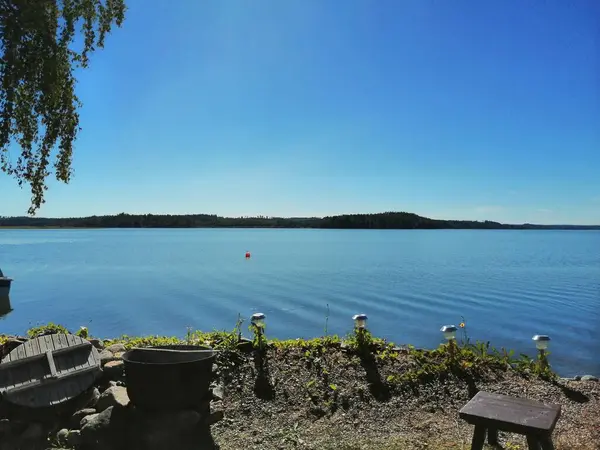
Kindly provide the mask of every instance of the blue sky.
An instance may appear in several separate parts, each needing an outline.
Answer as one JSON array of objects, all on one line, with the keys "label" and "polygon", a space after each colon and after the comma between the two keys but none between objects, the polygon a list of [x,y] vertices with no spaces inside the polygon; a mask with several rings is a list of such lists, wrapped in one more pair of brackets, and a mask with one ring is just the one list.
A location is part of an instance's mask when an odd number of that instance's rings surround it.
[{"label": "blue sky", "polygon": [[[436,218],[486,219],[511,222],[600,224],[600,3],[595,0],[506,1],[328,0],[176,0],[130,0],[126,24],[108,38],[105,50],[94,54],[90,69],[79,73],[78,92],[84,104],[74,160],[75,179],[67,186],[52,181],[40,216],[75,216],[118,213],[213,213],[225,215],[317,216],[357,212],[408,211]],[[24,215],[31,195],[0,174],[1,215]]]}]

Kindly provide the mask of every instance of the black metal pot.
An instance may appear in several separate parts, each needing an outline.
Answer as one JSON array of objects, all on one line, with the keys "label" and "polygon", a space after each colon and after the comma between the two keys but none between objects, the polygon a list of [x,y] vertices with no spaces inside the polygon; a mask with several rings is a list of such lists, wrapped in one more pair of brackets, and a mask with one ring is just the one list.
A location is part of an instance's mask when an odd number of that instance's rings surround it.
[{"label": "black metal pot", "polygon": [[212,377],[212,369],[215,353],[210,347],[206,347],[187,345],[171,345],[145,348],[135,348],[123,354],[127,390],[130,401],[136,406],[144,409],[155,410],[195,409],[207,401]]}]

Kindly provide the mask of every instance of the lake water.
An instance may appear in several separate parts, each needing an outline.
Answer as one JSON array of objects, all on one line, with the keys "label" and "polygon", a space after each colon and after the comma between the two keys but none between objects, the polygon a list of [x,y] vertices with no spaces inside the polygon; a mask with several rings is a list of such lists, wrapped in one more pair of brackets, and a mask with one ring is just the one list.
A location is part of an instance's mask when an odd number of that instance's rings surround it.
[{"label": "lake water", "polygon": [[[471,339],[489,340],[494,344],[534,354],[533,334],[551,334],[551,364],[564,376],[589,373],[600,375],[600,231],[424,230],[190,229],[22,230],[0,229],[0,268],[15,280],[11,292],[12,311],[0,321],[0,333],[22,333],[31,326],[52,321],[74,329],[86,324],[93,334],[105,337],[121,335],[162,334],[183,336],[188,326],[205,330],[233,328],[239,312],[244,318],[259,310],[267,315],[267,335],[281,338],[322,336],[329,306],[328,333],[345,334],[352,329],[352,314],[366,312],[372,332],[400,344],[408,343],[424,347],[435,347],[441,340],[440,325],[459,323],[464,315]],[[250,260],[243,256],[247,250],[253,252]]]}]

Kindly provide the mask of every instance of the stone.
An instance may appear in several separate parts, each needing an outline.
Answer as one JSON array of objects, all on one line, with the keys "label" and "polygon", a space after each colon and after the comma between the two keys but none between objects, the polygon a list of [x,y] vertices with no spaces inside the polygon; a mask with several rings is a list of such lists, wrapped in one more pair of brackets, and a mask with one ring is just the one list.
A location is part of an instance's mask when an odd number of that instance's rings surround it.
[{"label": "stone", "polygon": [[100,393],[98,389],[99,388],[94,387],[90,396],[90,399],[87,404],[86,407],[92,408],[96,408],[95,407],[100,397]]},{"label": "stone", "polygon": [[107,349],[105,349],[101,351],[99,357],[100,355],[101,364],[103,365],[115,359],[114,354]]},{"label": "stone", "polygon": [[105,348],[113,354],[118,353],[122,353],[126,352],[126,349],[124,345],[122,344],[113,344]]},{"label": "stone", "polygon": [[212,388],[212,396],[214,400],[223,400],[224,396],[224,386],[222,385],[218,385]]},{"label": "stone", "polygon": [[101,412],[108,408],[112,406],[120,406],[124,407],[128,405],[130,401],[127,393],[127,389],[123,387],[118,386],[109,387],[105,392],[103,392],[98,400],[96,407],[96,412]]},{"label": "stone", "polygon": [[57,432],[56,437],[57,441],[62,445],[67,443],[67,439],[69,434],[69,430],[65,428],[63,428]]},{"label": "stone", "polygon": [[113,439],[114,437],[111,428],[111,418],[114,407],[110,406],[100,413],[90,417],[86,424],[81,428],[80,437],[81,445],[86,448],[93,449],[113,448]]},{"label": "stone", "polygon": [[578,375],[574,377],[575,382],[576,381],[580,381],[581,380],[581,376]]},{"label": "stone", "polygon": [[80,445],[82,440],[81,437],[81,431],[79,430],[70,430],[67,436],[67,444],[71,447],[76,447]]},{"label": "stone", "polygon": [[92,415],[96,413],[96,410],[93,408],[85,408],[74,413],[71,417],[69,424],[72,429],[79,429],[81,426],[81,422],[84,417]]},{"label": "stone", "polygon": [[581,381],[599,381],[599,378],[591,375],[585,375],[581,377]]},{"label": "stone", "polygon": [[83,429],[88,423],[96,419],[96,417],[100,414],[96,413],[93,413],[93,414],[85,416],[81,419],[79,426],[79,428]]},{"label": "stone", "polygon": [[99,350],[103,350],[105,347],[103,341],[99,339],[91,338],[93,339],[88,339],[91,344],[97,349]]},{"label": "stone", "polygon": [[45,435],[45,431],[43,425],[35,422],[30,424],[20,437],[24,440],[37,440],[42,439]]},{"label": "stone", "polygon": [[103,368],[103,373],[107,379],[116,381],[124,376],[124,363],[121,359],[121,361],[111,361],[106,363]]}]

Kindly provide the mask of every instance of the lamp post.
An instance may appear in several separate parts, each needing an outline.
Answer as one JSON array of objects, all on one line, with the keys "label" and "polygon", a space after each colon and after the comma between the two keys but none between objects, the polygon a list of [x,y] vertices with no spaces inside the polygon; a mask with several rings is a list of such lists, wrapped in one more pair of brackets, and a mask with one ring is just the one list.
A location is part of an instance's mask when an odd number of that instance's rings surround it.
[{"label": "lamp post", "polygon": [[546,351],[549,346],[550,337],[547,335],[535,335],[532,339],[535,343],[536,347],[539,352],[539,357],[540,363],[543,368],[547,368],[548,364],[546,355]]},{"label": "lamp post", "polygon": [[443,334],[444,338],[448,341],[448,347],[451,359],[453,360],[455,355],[455,344],[457,329],[457,327],[453,325],[443,325],[440,330]]}]

